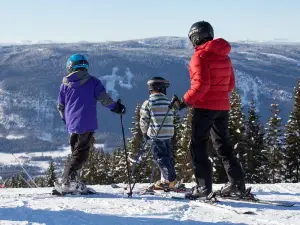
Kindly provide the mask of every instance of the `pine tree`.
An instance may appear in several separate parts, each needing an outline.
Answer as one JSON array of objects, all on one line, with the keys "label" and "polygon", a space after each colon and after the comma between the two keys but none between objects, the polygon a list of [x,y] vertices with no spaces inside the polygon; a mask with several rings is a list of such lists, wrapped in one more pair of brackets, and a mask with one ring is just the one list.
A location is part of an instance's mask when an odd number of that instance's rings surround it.
[{"label": "pine tree", "polygon": [[8,178],[5,182],[5,187],[8,188],[13,188],[12,181],[13,177]]},{"label": "pine tree", "polygon": [[182,179],[186,182],[191,182],[193,178],[193,172],[192,161],[189,148],[189,144],[191,139],[192,126],[191,128],[192,122],[192,108],[187,108],[186,113],[183,118],[182,123],[180,127],[181,130],[180,135],[181,139],[179,141],[179,147],[176,153],[176,157],[175,166],[177,173],[177,177]]},{"label": "pine tree", "polygon": [[180,141],[182,137],[182,133],[183,125],[182,125],[180,116],[176,110],[174,113],[174,135],[171,140],[171,144],[173,160],[173,164],[175,167],[177,177],[178,177],[182,176],[182,172],[180,166],[180,161],[183,160],[184,156],[180,150]]},{"label": "pine tree", "polygon": [[127,178],[126,160],[126,159],[125,155],[123,151],[122,152],[120,147],[116,150],[115,157],[116,162],[115,173],[115,182],[118,183],[126,183],[128,179]]},{"label": "pine tree", "polygon": [[248,153],[247,156],[245,168],[246,172],[246,181],[250,183],[260,183],[267,182],[268,176],[266,169],[268,164],[267,157],[265,154],[263,141],[264,135],[264,131],[262,126],[260,123],[258,114],[256,112],[256,108],[254,99],[252,98],[250,103],[250,107],[248,113],[248,120],[246,123],[246,136]]},{"label": "pine tree", "polygon": [[[34,180],[35,183],[40,187],[47,187],[48,182],[47,181],[47,177],[43,176],[38,176],[40,177],[36,177]],[[35,184],[30,184],[33,185]]]},{"label": "pine tree", "polygon": [[272,114],[267,123],[268,127],[266,129],[267,132],[265,140],[265,148],[267,152],[269,161],[268,166],[269,178],[269,182],[273,183],[277,183],[283,181],[283,168],[282,166],[284,162],[283,161],[284,158],[282,144],[283,146],[282,136],[283,138],[283,131],[281,121],[281,119],[278,114],[279,114],[280,110],[279,111],[278,105],[275,100],[275,102],[271,105],[271,112]]},{"label": "pine tree", "polygon": [[54,160],[50,161],[50,164],[48,169],[46,173],[47,174],[46,177],[47,187],[54,187],[54,183],[56,180],[55,166],[53,161]]},{"label": "pine tree", "polygon": [[140,128],[140,109],[141,107],[139,103],[138,103],[136,107],[135,112],[133,119],[134,121],[132,122],[133,128],[130,129],[132,136],[129,140],[128,150],[130,159],[129,161],[131,165],[132,165],[142,147],[143,143],[143,136],[142,132]]},{"label": "pine tree", "polygon": [[116,183],[117,183],[117,173],[116,168],[118,163],[117,160],[117,152],[116,150],[110,155],[109,153],[106,157],[107,164],[108,166],[107,177],[109,184]]},{"label": "pine tree", "polygon": [[20,188],[24,188],[29,187],[27,183],[26,184],[26,180],[27,182],[25,174],[23,171],[18,175],[17,180],[17,187]]},{"label": "pine tree", "polygon": [[98,154],[97,169],[97,178],[98,184],[106,184],[107,182],[107,173],[106,169],[107,169],[106,163],[105,156],[103,149],[101,149]]},{"label": "pine tree", "polygon": [[[132,137],[128,139],[128,144],[129,142],[128,148],[129,156],[130,172],[135,163],[136,159],[142,149],[143,151],[143,156],[140,157],[139,162],[142,162],[147,154],[147,149],[143,139],[143,135],[141,130],[140,127],[140,113],[141,105],[138,103],[136,107],[135,112],[133,119],[132,126],[133,124],[133,128],[130,129],[132,134]],[[141,180],[144,180],[144,173],[139,167],[140,163],[136,164],[132,180],[134,178],[137,182],[141,182]],[[123,157],[123,152],[121,166],[123,170],[124,166],[123,168],[125,162],[125,168],[124,173],[127,174],[126,164],[125,157]],[[145,162],[144,164],[144,168],[141,169],[143,170],[148,170],[150,165],[149,164]]]},{"label": "pine tree", "polygon": [[299,182],[300,180],[300,118],[300,79],[299,77],[297,85],[294,89],[294,108],[289,117],[289,120],[286,126],[285,141],[285,180],[288,182]]},{"label": "pine tree", "polygon": [[18,186],[18,177],[14,176],[11,178],[11,187],[13,188],[17,188]]},{"label": "pine tree", "polygon": [[105,178],[105,182],[104,180],[103,184],[112,184],[113,182],[112,180],[111,182],[110,171],[110,165],[112,164],[110,164],[112,157],[112,156],[109,152],[105,152],[107,153],[104,153],[104,166],[105,176],[106,174]]},{"label": "pine tree", "polygon": [[242,102],[239,94],[237,90],[234,90],[231,95],[230,104],[231,102],[231,109],[229,115],[229,131],[231,142],[232,145],[234,150],[237,155],[240,162],[243,168],[244,168],[246,164],[247,152],[247,147],[245,135],[245,115],[243,112]]}]

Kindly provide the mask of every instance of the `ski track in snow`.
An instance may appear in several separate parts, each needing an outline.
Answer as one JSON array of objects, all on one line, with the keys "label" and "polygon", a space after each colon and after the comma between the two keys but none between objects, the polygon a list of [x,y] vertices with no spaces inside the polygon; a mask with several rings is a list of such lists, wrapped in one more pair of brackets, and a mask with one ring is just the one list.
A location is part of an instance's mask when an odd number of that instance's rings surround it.
[{"label": "ski track in snow", "polygon": [[[141,196],[135,195],[131,198],[128,198],[123,188],[115,189],[105,185],[91,186],[101,193],[100,195],[82,196],[71,196],[59,197],[50,195],[51,188],[47,188],[31,189],[27,188],[19,189],[0,189],[0,224],[7,225],[33,224],[62,225],[66,224],[79,225],[109,224],[118,225],[155,225],[225,225],[298,225],[300,220],[300,183],[296,184],[260,184],[252,185],[253,191],[259,198],[269,200],[275,200],[295,202],[296,206],[289,208],[281,207],[256,203],[251,203],[225,200],[215,206],[195,201],[178,200],[170,199],[159,196],[151,196],[147,195]],[[238,214],[234,211],[252,211],[256,215]],[[137,184],[135,191],[136,191],[147,184]],[[215,190],[222,186],[220,185],[214,185]],[[188,187],[193,184],[187,184]]]}]

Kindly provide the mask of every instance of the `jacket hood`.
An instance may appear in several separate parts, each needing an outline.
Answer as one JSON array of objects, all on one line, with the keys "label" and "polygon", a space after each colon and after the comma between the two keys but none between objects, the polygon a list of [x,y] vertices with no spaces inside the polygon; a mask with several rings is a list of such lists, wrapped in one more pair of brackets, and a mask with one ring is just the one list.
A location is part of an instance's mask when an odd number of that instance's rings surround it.
[{"label": "jacket hood", "polygon": [[64,76],[62,83],[70,87],[76,87],[81,86],[86,83],[89,79],[91,77],[87,71],[75,71],[75,72],[68,74],[65,78]]},{"label": "jacket hood", "polygon": [[221,38],[217,38],[219,39],[216,39],[209,41],[202,45],[195,48],[195,51],[199,51],[200,50],[215,53],[213,54],[226,56],[230,53],[231,49],[231,45],[225,40]]}]

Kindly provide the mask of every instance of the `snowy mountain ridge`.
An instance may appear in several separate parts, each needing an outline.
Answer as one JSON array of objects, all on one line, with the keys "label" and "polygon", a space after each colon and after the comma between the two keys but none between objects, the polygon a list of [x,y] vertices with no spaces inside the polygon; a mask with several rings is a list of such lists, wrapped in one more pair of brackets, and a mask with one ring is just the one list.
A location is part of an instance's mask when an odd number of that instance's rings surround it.
[{"label": "snowy mountain ridge", "polygon": [[[18,40],[20,41],[8,42],[0,42],[0,46],[15,45],[28,45],[49,44],[64,44],[71,43],[69,44],[84,43],[98,43],[100,42],[83,40],[72,42],[61,41],[49,40]],[[236,43],[240,43],[255,44],[259,43],[266,44],[300,44],[300,40],[292,40],[280,38],[274,38],[276,39],[266,40],[258,40],[246,39],[234,41]],[[147,41],[151,40],[155,42],[167,42],[168,43],[173,40],[179,39],[184,41],[186,45],[190,45],[189,41],[187,38],[178,36],[156,36],[158,37],[145,38],[139,39],[141,38],[135,39],[132,40],[145,44],[147,44]],[[101,41],[102,43],[117,42],[132,41],[130,40],[114,41],[108,40],[106,41]]]},{"label": "snowy mountain ridge", "polygon": [[[0,153],[24,153],[57,151],[68,142],[67,132],[56,110],[56,102],[60,84],[65,73],[65,62],[70,55],[78,52],[87,55],[90,63],[90,73],[100,79],[115,100],[121,98],[127,108],[127,113],[124,118],[125,132],[129,136],[132,119],[136,105],[148,98],[147,80],[154,76],[162,76],[170,80],[171,85],[167,92],[170,99],[174,93],[181,97],[189,87],[189,77],[187,68],[193,49],[187,38],[175,37],[159,37],[143,39],[113,42],[93,43],[72,43],[60,44],[56,43],[46,44],[22,45],[0,46]],[[262,122],[266,121],[269,115],[269,107],[275,97],[280,105],[282,118],[285,122],[292,107],[293,88],[300,73],[300,45],[294,44],[235,43],[231,43],[232,48],[231,57],[236,75],[237,86],[240,93],[245,111],[252,95],[257,102]],[[120,121],[118,116],[98,104],[99,129],[96,135],[97,143],[103,145],[106,151],[114,149],[121,141]]]}]

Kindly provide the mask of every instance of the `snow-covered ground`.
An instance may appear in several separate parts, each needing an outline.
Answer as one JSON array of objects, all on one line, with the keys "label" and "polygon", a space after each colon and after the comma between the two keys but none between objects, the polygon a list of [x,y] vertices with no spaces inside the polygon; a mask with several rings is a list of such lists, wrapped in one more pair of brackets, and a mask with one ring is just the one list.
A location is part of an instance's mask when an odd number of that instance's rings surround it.
[{"label": "snow-covered ground", "polygon": [[[175,225],[179,224],[190,225],[286,225],[300,225],[300,183],[296,184],[275,184],[253,185],[253,191],[260,199],[287,201],[296,203],[294,207],[288,208],[255,203],[250,203],[231,201],[227,200],[216,206],[198,202],[181,201],[157,196],[139,196],[135,195],[129,199],[123,189],[114,189],[109,186],[92,186],[102,194],[87,196],[72,196],[60,197],[48,195],[52,188],[26,189],[0,189],[0,224],[33,224],[62,225],[66,224],[81,225],[103,224],[122,225],[128,224],[133,225]],[[244,214],[236,214],[236,210],[250,211],[254,212],[254,215]],[[219,188],[221,185],[215,185],[214,188]],[[145,185],[137,185],[137,189]]]}]

